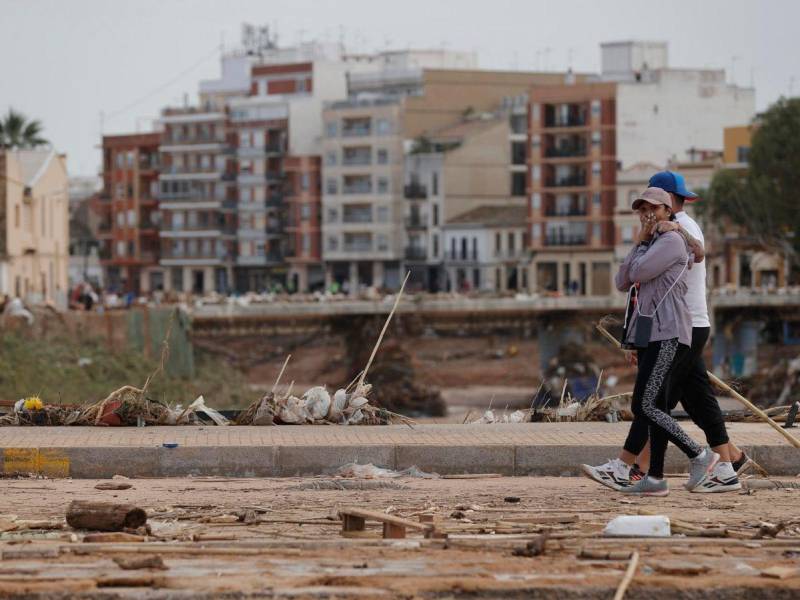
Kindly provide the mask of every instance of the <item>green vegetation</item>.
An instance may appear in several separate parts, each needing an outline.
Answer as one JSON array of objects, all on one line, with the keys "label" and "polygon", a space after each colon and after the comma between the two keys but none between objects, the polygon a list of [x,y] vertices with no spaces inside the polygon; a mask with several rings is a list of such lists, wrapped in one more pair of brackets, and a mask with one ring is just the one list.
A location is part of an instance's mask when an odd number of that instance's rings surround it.
[{"label": "green vegetation", "polygon": [[[111,352],[106,344],[95,338],[76,342],[75,338],[65,334],[50,335],[43,339],[35,339],[24,331],[0,333],[0,400],[13,400],[32,395],[40,395],[45,404],[89,404],[103,399],[113,391],[125,385],[143,386],[147,378],[158,366],[158,358],[145,358],[140,352],[124,351]],[[170,405],[180,404],[185,406],[201,394],[205,397],[207,404],[217,409],[245,407],[255,399],[256,393],[248,390],[243,375],[220,359],[196,351],[195,367],[196,377],[190,380],[161,373],[151,383],[147,396]]]},{"label": "green vegetation", "polygon": [[796,265],[800,262],[800,212],[798,204],[800,185],[800,98],[782,98],[756,118],[749,159],[749,167],[745,173],[722,169],[714,177],[707,194],[709,217],[717,223],[731,222],[740,226],[759,243],[783,255]]},{"label": "green vegetation", "polygon": [[8,114],[4,117],[0,118],[0,148],[15,149],[28,149],[49,143],[41,135],[43,128],[40,121],[36,120],[27,120],[27,117],[21,113],[9,108]]}]

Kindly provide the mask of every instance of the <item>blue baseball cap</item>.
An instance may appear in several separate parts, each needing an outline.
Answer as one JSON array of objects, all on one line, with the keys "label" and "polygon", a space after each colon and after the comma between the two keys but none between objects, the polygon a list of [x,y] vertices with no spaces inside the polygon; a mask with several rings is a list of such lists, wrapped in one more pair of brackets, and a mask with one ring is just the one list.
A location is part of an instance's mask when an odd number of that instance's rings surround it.
[{"label": "blue baseball cap", "polygon": [[683,197],[690,202],[698,198],[697,194],[690,191],[686,188],[684,177],[678,173],[670,171],[662,171],[655,174],[650,178],[648,187],[656,187]]}]

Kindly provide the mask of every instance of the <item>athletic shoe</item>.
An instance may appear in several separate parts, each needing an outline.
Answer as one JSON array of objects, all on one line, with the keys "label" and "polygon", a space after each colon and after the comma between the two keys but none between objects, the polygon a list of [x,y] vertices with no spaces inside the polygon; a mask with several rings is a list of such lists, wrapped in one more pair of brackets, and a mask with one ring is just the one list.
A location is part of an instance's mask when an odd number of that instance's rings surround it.
[{"label": "athletic shoe", "polygon": [[689,478],[684,487],[691,492],[700,482],[707,473],[710,473],[719,460],[720,456],[709,448],[707,446],[702,452],[690,461],[690,471]]},{"label": "athletic shoe", "polygon": [[631,477],[633,471],[635,470],[640,473],[635,467],[632,467],[617,457],[597,467],[582,463],[581,468],[583,474],[597,482],[616,491],[620,491],[624,488],[628,487],[632,484]]},{"label": "athletic shoe", "polygon": [[657,479],[650,476],[646,476],[636,483],[629,486],[620,491],[624,494],[647,496],[667,496],[669,493],[669,487],[666,479]]},{"label": "athletic shoe", "polygon": [[742,487],[739,481],[732,465],[728,462],[718,462],[711,472],[707,473],[696,487],[691,490],[691,492],[698,493],[716,493],[740,490]]}]

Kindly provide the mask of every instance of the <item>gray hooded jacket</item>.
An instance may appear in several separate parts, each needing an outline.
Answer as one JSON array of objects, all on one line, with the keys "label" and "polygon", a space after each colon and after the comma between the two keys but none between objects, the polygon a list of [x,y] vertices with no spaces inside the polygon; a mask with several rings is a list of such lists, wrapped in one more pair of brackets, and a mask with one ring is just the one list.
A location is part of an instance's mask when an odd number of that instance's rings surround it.
[{"label": "gray hooded jacket", "polygon": [[[615,279],[618,290],[625,292],[635,283],[640,283],[638,298],[639,312],[634,310],[626,341],[631,344],[635,338],[635,330],[640,310],[643,315],[652,315],[655,311],[650,341],[660,341],[676,338],[682,344],[690,346],[692,330],[690,313],[685,298],[687,288],[686,279],[686,264],[692,259],[689,255],[685,241],[677,232],[672,231],[656,235],[648,246],[636,245],[630,252],[621,265]],[[664,298],[657,310],[656,306]],[[674,282],[674,287],[669,291]]]}]

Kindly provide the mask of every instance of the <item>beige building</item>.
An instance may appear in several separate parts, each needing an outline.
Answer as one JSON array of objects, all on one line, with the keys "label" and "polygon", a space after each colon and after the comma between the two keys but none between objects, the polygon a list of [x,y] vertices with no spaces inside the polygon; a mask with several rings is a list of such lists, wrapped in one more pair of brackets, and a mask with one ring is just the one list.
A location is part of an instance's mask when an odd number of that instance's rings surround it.
[{"label": "beige building", "polygon": [[50,149],[34,150],[0,151],[0,295],[22,298],[27,303],[51,303],[66,309],[69,259],[69,209],[68,178],[65,157]]}]

